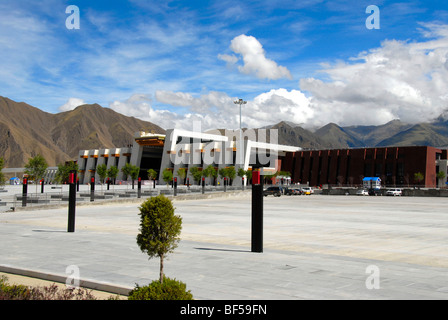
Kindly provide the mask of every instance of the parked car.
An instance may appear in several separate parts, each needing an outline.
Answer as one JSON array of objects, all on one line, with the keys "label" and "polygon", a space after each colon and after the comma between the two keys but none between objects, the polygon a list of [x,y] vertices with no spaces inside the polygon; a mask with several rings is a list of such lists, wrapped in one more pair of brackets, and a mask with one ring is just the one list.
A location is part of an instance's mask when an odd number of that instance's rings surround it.
[{"label": "parked car", "polygon": [[272,195],[276,197],[280,197],[281,196],[283,192],[281,187],[275,186],[271,187],[268,187],[265,191],[264,189],[263,194],[265,197],[269,195]]},{"label": "parked car", "polygon": [[303,193],[303,191],[299,188],[294,188],[290,189],[293,190],[293,194],[296,195],[302,195]]},{"label": "parked car", "polygon": [[287,195],[301,195],[302,193],[300,189],[296,188],[284,188],[284,194]]},{"label": "parked car", "polygon": [[314,193],[314,190],[310,187],[304,187],[302,188],[303,194],[308,195],[310,195]]},{"label": "parked car", "polygon": [[380,189],[375,188],[371,188],[370,190],[369,188],[368,194],[371,196],[381,196],[382,194]]},{"label": "parked car", "polygon": [[361,189],[357,191],[356,194],[357,195],[364,196],[368,196],[369,194],[369,192],[365,189]]},{"label": "parked car", "polygon": [[398,188],[393,188],[395,189],[391,189],[387,190],[386,195],[389,196],[401,196],[402,194],[402,190]]}]

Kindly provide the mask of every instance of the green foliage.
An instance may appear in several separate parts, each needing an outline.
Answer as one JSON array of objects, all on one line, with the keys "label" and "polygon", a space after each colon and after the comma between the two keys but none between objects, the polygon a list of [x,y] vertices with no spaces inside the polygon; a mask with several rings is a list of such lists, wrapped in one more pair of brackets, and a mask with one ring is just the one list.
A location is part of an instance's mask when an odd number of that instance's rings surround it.
[{"label": "green foliage", "polygon": [[140,232],[137,237],[137,243],[142,251],[152,258],[156,256],[160,257],[160,282],[163,282],[163,260],[166,254],[172,252],[177,246],[180,240],[179,236],[182,228],[182,218],[174,213],[175,210],[170,199],[166,198],[163,194],[158,196],[148,199],[139,207],[140,211]]},{"label": "green foliage", "polygon": [[185,168],[179,168],[177,172],[177,174],[179,177],[180,178],[183,180],[184,180],[187,174],[187,169]]},{"label": "green foliage", "polygon": [[106,178],[108,173],[107,172],[107,165],[105,164],[100,164],[102,165],[98,165],[96,169],[96,172],[100,178],[101,181],[99,182],[104,183],[105,178]]},{"label": "green foliage", "polygon": [[193,296],[189,289],[187,292],[186,286],[183,282],[168,278],[164,276],[163,283],[160,283],[160,281],[154,281],[147,286],[139,287],[141,286],[136,285],[136,288],[131,291],[128,296],[128,300],[193,300]]},{"label": "green foliage", "polygon": [[278,171],[276,175],[279,176],[287,177],[291,177],[291,173],[287,171]]},{"label": "green foliage", "polygon": [[115,166],[111,166],[107,171],[107,177],[111,179],[115,179],[117,176],[119,172],[118,168]]},{"label": "green foliage", "polygon": [[46,161],[41,155],[37,155],[36,157],[30,158],[28,162],[25,166],[25,173],[28,174],[28,175],[30,179],[34,179],[36,182],[44,177],[47,169],[48,165]]},{"label": "green foliage", "polygon": [[418,172],[414,174],[414,180],[418,183],[422,183],[420,182],[424,180],[424,175],[420,172]]},{"label": "green foliage", "polygon": [[218,172],[216,168],[212,165],[209,165],[203,172],[204,176],[210,178],[217,178],[218,174]]},{"label": "green foliage", "polygon": [[55,180],[59,183],[61,183],[68,182],[69,178],[70,171],[74,171],[78,172],[79,168],[77,164],[73,161],[70,161],[69,163],[63,164],[58,165],[58,169],[57,172],[55,176]]},{"label": "green foliage", "polygon": [[132,180],[134,180],[138,179],[140,171],[140,168],[138,166],[132,165],[131,166],[130,175]]},{"label": "green foliage", "polygon": [[151,169],[150,168],[147,172],[148,178],[150,180],[156,179],[157,175],[157,172],[155,170]]},{"label": "green foliage", "polygon": [[162,178],[167,184],[172,181],[173,177],[173,172],[168,168],[164,170],[162,174]]},{"label": "green foliage", "polygon": [[444,171],[439,171],[436,176],[438,179],[443,179],[447,176],[446,175]]},{"label": "green foliage", "polygon": [[78,289],[60,288],[53,284],[47,287],[30,287],[22,285],[10,285],[7,281],[7,277],[0,277],[0,300],[96,300],[90,291],[82,289]]},{"label": "green foliage", "polygon": [[230,166],[232,167],[221,168],[218,172],[221,177],[222,178],[226,177],[230,179],[232,182],[234,178],[235,178],[237,174],[234,166]]},{"label": "green foliage", "polygon": [[232,180],[236,177],[236,171],[234,166],[233,166],[226,168],[227,172],[227,176]]},{"label": "green foliage", "polygon": [[123,172],[124,180],[126,180],[129,178],[127,177],[131,175],[132,167],[132,165],[130,163],[126,163],[122,168],[121,170],[122,174]]},{"label": "green foliage", "polygon": [[190,172],[195,182],[199,182],[204,174],[202,170],[201,170],[197,167],[192,167],[191,169],[190,167]]},{"label": "green foliage", "polygon": [[250,181],[252,178],[252,170],[247,170],[246,173],[247,180]]}]

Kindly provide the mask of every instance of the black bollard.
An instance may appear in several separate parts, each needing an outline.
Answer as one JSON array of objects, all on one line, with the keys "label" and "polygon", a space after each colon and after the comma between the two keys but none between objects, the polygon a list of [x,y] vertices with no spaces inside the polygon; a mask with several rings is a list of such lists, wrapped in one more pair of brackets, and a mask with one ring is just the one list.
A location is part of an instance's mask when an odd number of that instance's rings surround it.
[{"label": "black bollard", "polygon": [[77,192],[79,192],[79,177],[77,177],[76,188]]},{"label": "black bollard", "polygon": [[75,232],[75,221],[76,201],[76,184],[77,186],[76,179],[77,181],[76,176],[77,176],[76,171],[72,171],[69,176],[69,196],[68,217],[68,232],[71,233]]},{"label": "black bollard", "polygon": [[205,194],[205,179],[206,178],[202,177],[202,194]]},{"label": "black bollard", "polygon": [[174,178],[174,194],[173,192],[174,196],[177,196],[177,178]]},{"label": "black bollard", "polygon": [[227,179],[228,178],[224,177],[224,192],[226,192],[227,184]]},{"label": "black bollard", "polygon": [[139,177],[138,180],[138,198],[141,198],[141,177]]},{"label": "black bollard", "polygon": [[22,201],[22,207],[26,207],[27,205],[27,193],[28,187],[27,182],[27,178],[24,178],[23,180],[23,184]]},{"label": "black bollard", "polygon": [[93,175],[91,178],[91,184],[90,188],[91,186],[90,202],[93,202],[94,201],[95,185],[95,178]]},{"label": "black bollard", "polygon": [[251,251],[255,253],[263,253],[263,185],[260,178],[260,169],[254,169],[253,172],[252,197],[252,220]]},{"label": "black bollard", "polygon": [[45,181],[43,178],[41,181],[41,192],[43,195],[44,191],[44,185]]}]

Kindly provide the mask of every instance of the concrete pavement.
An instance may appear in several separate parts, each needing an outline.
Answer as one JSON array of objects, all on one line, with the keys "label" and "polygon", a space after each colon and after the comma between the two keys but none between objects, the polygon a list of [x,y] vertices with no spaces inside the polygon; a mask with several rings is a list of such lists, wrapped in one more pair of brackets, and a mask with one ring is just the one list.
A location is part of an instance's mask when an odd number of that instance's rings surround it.
[{"label": "concrete pavement", "polygon": [[[325,196],[321,195],[269,197],[264,198],[264,253],[250,253],[251,202],[250,191],[240,195],[200,200],[174,200],[176,212],[183,217],[182,241],[165,262],[165,275],[185,282],[196,300],[204,300],[390,299],[448,299],[448,233],[447,198]],[[133,288],[135,284],[144,285],[158,278],[159,260],[149,259],[136,245],[139,224],[138,207],[143,200],[136,199],[125,203],[78,206],[76,214],[76,233],[67,233],[67,207],[0,214],[0,271],[23,273],[62,281],[71,275],[69,265],[79,268],[80,278],[92,287],[122,293]]]}]

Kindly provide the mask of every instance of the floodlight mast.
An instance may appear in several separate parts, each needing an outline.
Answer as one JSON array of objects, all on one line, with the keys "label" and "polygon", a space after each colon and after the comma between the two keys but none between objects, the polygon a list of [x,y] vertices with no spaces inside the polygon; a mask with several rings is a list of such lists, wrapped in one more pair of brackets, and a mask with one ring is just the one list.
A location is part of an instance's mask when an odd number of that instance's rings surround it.
[{"label": "floodlight mast", "polygon": [[234,100],[234,104],[236,104],[240,105],[240,149],[241,147],[240,154],[240,165],[243,165],[243,158],[242,160],[243,155],[242,154],[244,146],[243,147],[242,134],[242,106],[243,104],[247,104],[247,101],[242,100],[244,99],[239,99],[235,101]]}]

